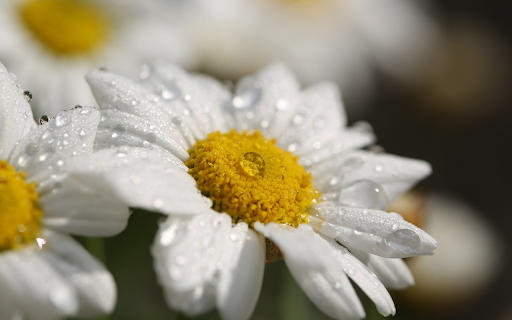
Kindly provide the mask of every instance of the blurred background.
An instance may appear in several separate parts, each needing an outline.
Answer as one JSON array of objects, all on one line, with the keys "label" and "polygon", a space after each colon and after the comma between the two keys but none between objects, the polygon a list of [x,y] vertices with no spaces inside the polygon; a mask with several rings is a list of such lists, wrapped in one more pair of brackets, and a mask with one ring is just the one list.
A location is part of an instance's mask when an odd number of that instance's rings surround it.
[{"label": "blurred background", "polygon": [[[187,70],[207,73],[230,84],[276,59],[282,60],[297,74],[304,86],[323,80],[335,81],[342,90],[350,124],[363,119],[371,124],[381,146],[389,153],[426,160],[433,166],[434,174],[421,182],[413,192],[392,203],[389,210],[401,213],[406,219],[427,231],[439,241],[438,252],[432,257],[411,258],[407,260],[416,280],[416,286],[407,290],[391,292],[397,307],[396,319],[512,319],[512,298],[509,293],[512,286],[512,211],[509,204],[512,194],[512,96],[509,86],[512,82],[512,25],[507,1],[445,0],[414,1],[334,0],[243,0],[160,0],[157,9],[146,9],[145,27],[150,20],[155,25],[137,32],[149,41],[151,30],[158,30],[157,44],[169,43],[148,53],[137,52],[136,59],[121,58],[118,65],[96,53],[94,59],[80,58],[80,70],[103,67],[128,75],[137,74],[138,65],[126,61],[149,61],[165,50],[171,52],[161,56],[185,64]],[[161,289],[157,284],[149,250],[162,215],[135,210],[126,231],[103,242],[105,263],[116,279],[118,286],[118,306],[109,319],[136,320],[187,319],[166,307]],[[266,266],[263,288],[253,319],[327,319],[307,299],[289,273],[282,260]],[[13,53],[21,40],[8,45],[6,19],[0,21],[0,60],[19,77],[19,83],[34,92],[35,115],[70,108],[63,99],[52,100],[43,94],[49,87],[39,87],[33,78],[44,78],[42,69],[30,70],[30,60],[20,70]],[[372,303],[360,292],[369,319],[381,319]],[[53,53],[43,52],[55,67],[63,58],[68,66],[74,59]],[[88,91],[73,94],[74,103],[89,104]],[[88,239],[78,239],[91,249],[102,244]],[[155,26],[158,19],[167,20],[168,32]],[[214,311],[197,319],[220,319]],[[5,15],[10,0],[0,5]],[[130,14],[138,16],[140,10],[132,10]]]}]

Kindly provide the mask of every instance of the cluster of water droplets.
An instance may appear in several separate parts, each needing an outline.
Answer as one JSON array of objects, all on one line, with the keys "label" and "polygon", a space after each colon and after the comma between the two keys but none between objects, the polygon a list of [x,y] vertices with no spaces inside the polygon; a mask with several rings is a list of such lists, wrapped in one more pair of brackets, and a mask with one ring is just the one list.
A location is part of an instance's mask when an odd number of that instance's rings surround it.
[{"label": "cluster of water droplets", "polygon": [[316,227],[320,232],[333,239],[339,244],[349,248],[354,248],[368,252],[389,257],[403,257],[416,255],[422,246],[422,241],[420,237],[424,232],[407,222],[399,215],[395,213],[390,214],[380,211],[365,209],[354,209],[347,207],[341,207],[332,202],[323,206],[309,209],[311,216],[325,222]]},{"label": "cluster of water droplets", "polygon": [[80,106],[76,106],[68,111],[60,112],[58,115],[51,119],[45,116],[40,120],[41,125],[38,127],[37,131],[21,140],[11,156],[13,162],[19,170],[25,171],[29,176],[50,175],[58,174],[64,167],[67,161],[71,158],[91,151],[92,144],[94,137],[93,133],[99,119],[99,112],[94,110],[90,107],[84,108]]}]

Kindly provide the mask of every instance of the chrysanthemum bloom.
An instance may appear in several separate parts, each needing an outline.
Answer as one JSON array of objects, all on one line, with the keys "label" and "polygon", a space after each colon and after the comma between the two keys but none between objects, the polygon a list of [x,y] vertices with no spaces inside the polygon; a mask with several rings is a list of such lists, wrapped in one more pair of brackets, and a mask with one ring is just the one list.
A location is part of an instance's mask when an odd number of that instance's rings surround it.
[{"label": "chrysanthemum bloom", "polygon": [[15,73],[25,88],[29,88],[34,94],[32,105],[36,119],[45,114],[55,114],[73,104],[92,105],[94,100],[83,78],[84,74],[99,66],[105,66],[115,71],[130,74],[130,69],[125,66],[141,64],[149,59],[164,57],[184,63],[192,56],[184,51],[184,47],[170,24],[174,19],[162,15],[162,2],[158,0],[141,1],[129,0],[2,0],[0,4],[0,58],[11,72]]},{"label": "chrysanthemum bloom", "polygon": [[[322,83],[300,91],[298,81],[281,65],[274,65],[240,81],[233,97],[221,84],[206,76],[189,74],[174,65],[158,62],[143,71],[141,83],[108,72],[96,71],[86,77],[102,110],[102,118],[98,129],[97,144],[96,161],[101,164],[101,154],[120,152],[129,160],[140,147],[169,155],[158,163],[155,157],[151,168],[154,173],[149,178],[134,168],[133,175],[124,177],[117,188],[133,195],[128,203],[171,215],[161,226],[152,249],[155,260],[155,267],[170,306],[189,315],[196,315],[217,307],[224,319],[248,319],[252,313],[260,291],[265,261],[282,256],[297,281],[311,300],[327,315],[340,319],[358,319],[364,317],[364,310],[348,278],[352,279],[375,303],[383,315],[395,314],[395,307],[385,287],[402,288],[413,284],[412,276],[400,258],[435,253],[436,241],[422,230],[404,221],[399,214],[384,212],[388,202],[406,190],[419,179],[431,173],[428,163],[358,149],[372,143],[375,138],[366,123],[348,129],[339,96],[334,84]],[[114,180],[117,176],[105,169],[104,174]]]},{"label": "chrysanthemum bloom", "polygon": [[344,95],[364,99],[373,88],[373,74],[376,68],[399,78],[411,79],[424,64],[425,58],[436,45],[437,30],[434,22],[416,1],[404,0],[320,0],[312,1],[290,0],[193,0],[187,1],[168,1],[183,13],[180,22],[180,30],[196,48],[203,69],[219,77],[235,79],[252,72],[276,60],[286,62],[304,84],[311,84],[328,79],[341,85]]},{"label": "chrysanthemum bloom", "polygon": [[[100,119],[100,112],[87,106],[60,113],[56,117],[37,127],[23,92],[0,62],[0,315],[0,319],[51,319],[77,315],[85,317],[112,312],[116,299],[116,286],[110,273],[72,238],[67,233],[86,236],[105,236],[114,235],[125,228],[129,214],[128,207],[118,198],[111,196],[112,192],[106,183],[96,189],[87,184],[87,174],[73,175],[73,166],[76,159],[91,154],[97,126]],[[93,173],[95,168],[85,163],[88,170]]]}]

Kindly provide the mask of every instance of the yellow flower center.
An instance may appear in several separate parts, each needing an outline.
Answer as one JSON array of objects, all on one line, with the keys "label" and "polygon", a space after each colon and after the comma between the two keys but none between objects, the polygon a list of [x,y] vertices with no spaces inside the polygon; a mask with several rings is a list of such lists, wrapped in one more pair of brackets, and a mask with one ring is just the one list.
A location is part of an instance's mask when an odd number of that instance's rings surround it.
[{"label": "yellow flower center", "polygon": [[34,182],[28,184],[25,180],[25,174],[17,172],[14,168],[5,161],[0,160],[0,252],[7,250],[12,250],[27,244],[34,243],[38,237],[41,226],[42,214],[41,208],[37,205],[38,195],[35,190],[36,186]]},{"label": "yellow flower center", "polygon": [[265,139],[261,132],[257,131],[252,134],[245,132],[240,134],[233,130],[226,134],[216,132],[209,134],[205,140],[198,141],[189,151],[190,159],[185,163],[189,169],[189,173],[197,182],[199,190],[213,201],[213,209],[219,212],[226,212],[232,217],[234,222],[244,221],[251,225],[258,221],[263,223],[276,222],[297,227],[299,223],[308,223],[306,210],[321,194],[312,187],[312,176],[297,162],[298,158],[289,152],[283,150],[275,145],[275,139],[269,140]]},{"label": "yellow flower center", "polygon": [[27,0],[20,7],[20,15],[23,22],[36,38],[43,43],[55,53],[68,55],[89,53],[102,44],[106,37],[108,29],[108,23],[102,12],[93,6],[88,1],[78,0]]}]

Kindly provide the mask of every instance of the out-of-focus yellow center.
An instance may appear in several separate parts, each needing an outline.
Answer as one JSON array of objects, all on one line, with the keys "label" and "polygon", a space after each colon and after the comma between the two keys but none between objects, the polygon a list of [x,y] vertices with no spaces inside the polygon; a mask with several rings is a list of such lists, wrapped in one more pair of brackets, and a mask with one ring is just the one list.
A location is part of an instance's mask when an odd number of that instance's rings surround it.
[{"label": "out-of-focus yellow center", "polygon": [[26,0],[20,7],[20,15],[22,20],[25,25],[33,34],[38,39],[54,52],[58,54],[67,54],[69,55],[90,53],[102,44],[106,38],[108,30],[108,22],[103,13],[87,1],[79,0]]},{"label": "out-of-focus yellow center", "polygon": [[321,194],[312,187],[312,176],[297,162],[298,158],[289,152],[283,150],[275,145],[275,139],[269,140],[265,139],[261,132],[257,131],[251,134],[246,132],[240,134],[233,130],[226,134],[216,132],[209,134],[205,140],[199,141],[189,151],[190,159],[185,163],[189,169],[189,173],[197,182],[199,190],[213,201],[213,209],[219,212],[226,212],[232,217],[234,222],[242,220],[246,222],[251,226],[258,221],[263,223],[276,222],[297,227],[299,223],[308,223],[306,210]]},{"label": "out-of-focus yellow center", "polygon": [[34,182],[28,184],[25,180],[25,174],[17,171],[5,161],[0,160],[0,252],[7,250],[12,250],[31,243],[35,243],[41,229],[42,209],[37,205],[38,195],[35,190],[36,186]]}]

